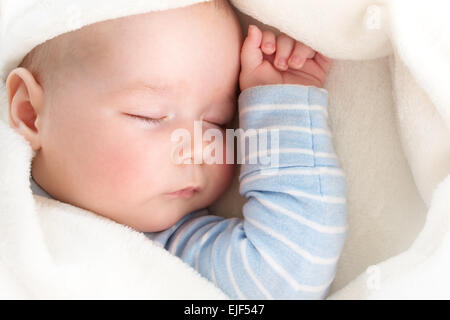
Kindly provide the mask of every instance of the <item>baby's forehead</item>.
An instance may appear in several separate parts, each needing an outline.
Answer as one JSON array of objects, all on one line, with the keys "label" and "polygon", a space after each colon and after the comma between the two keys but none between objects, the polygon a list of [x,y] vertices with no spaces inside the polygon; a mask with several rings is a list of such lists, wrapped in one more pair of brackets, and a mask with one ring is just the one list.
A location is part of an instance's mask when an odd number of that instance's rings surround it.
[{"label": "baby's forehead", "polygon": [[[50,40],[34,49],[29,55],[32,56],[37,55],[38,52],[45,51],[47,56],[51,56],[54,58],[56,53],[61,53],[60,58],[68,57],[89,58],[95,57],[96,54],[101,53],[108,43],[108,41],[114,42],[114,39],[119,39],[117,32],[124,28],[130,27],[139,20],[151,18],[149,16],[157,16],[165,13],[165,11],[159,12],[151,12],[104,21],[92,24],[71,32],[59,36]],[[213,0],[194,5],[197,7],[210,8],[214,8],[214,12],[226,13],[230,14],[231,7],[227,0]],[[190,6],[177,9],[178,10],[189,10]],[[195,18],[198,22],[199,17]]]},{"label": "baby's forehead", "polygon": [[[157,69],[162,72],[173,71],[169,64],[174,64],[174,60],[180,60],[180,55],[185,57],[181,60],[186,61],[191,56],[191,66],[198,65],[195,55],[206,55],[206,43],[216,40],[218,34],[223,34],[230,29],[229,23],[225,21],[225,26],[220,26],[219,22],[208,16],[219,12],[223,16],[222,9],[217,9],[209,2],[204,6],[197,6],[192,9],[184,8],[175,12],[153,12],[105,21],[86,26],[78,30],[57,37],[44,44],[45,57],[43,67],[50,71],[54,65],[58,71],[65,70],[67,74],[84,72],[86,77],[94,73],[105,76],[120,75],[127,72],[126,68],[135,69],[131,72],[141,72],[144,67]],[[179,25],[194,32],[177,32],[177,26],[171,28],[169,22],[175,22],[185,15],[185,11],[196,15],[196,22],[192,24],[186,22]],[[208,34],[215,34],[214,39],[205,38],[203,32],[195,25],[208,26],[217,30]],[[223,36],[225,42],[221,42],[215,47],[221,47],[229,41],[228,36]],[[184,41],[188,33],[191,35],[189,41]],[[200,24],[197,22],[204,17],[205,22]],[[187,70],[189,66],[182,68]],[[185,44],[179,46],[181,42]],[[197,51],[194,56],[193,51]],[[135,67],[140,64],[140,68]],[[168,63],[169,58],[172,62]]]}]

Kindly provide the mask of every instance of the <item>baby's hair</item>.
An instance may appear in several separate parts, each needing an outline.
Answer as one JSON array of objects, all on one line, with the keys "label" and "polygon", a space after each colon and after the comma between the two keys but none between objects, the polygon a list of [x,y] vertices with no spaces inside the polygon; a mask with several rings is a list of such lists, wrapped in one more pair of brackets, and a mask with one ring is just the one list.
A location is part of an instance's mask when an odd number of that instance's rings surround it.
[{"label": "baby's hair", "polygon": [[218,9],[226,13],[226,14],[230,14],[230,13],[229,9],[231,8],[231,4],[230,4],[229,0],[214,0],[210,1],[204,2],[204,4],[210,4],[212,3],[216,9]]},{"label": "baby's hair", "polygon": [[51,53],[51,41],[48,41],[39,45],[29,52],[22,61],[19,66],[28,69],[32,73],[38,83],[43,84],[45,81],[40,71],[42,66],[47,64],[51,59],[50,57]]},{"label": "baby's hair", "polygon": [[216,8],[221,9],[223,9],[227,7],[226,5],[228,2],[228,0],[213,0],[213,2]]}]

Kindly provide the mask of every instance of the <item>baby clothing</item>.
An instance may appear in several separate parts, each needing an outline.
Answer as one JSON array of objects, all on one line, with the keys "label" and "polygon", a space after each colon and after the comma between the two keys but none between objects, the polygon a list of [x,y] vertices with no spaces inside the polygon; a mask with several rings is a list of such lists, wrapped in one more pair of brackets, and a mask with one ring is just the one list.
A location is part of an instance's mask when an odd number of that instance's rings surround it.
[{"label": "baby clothing", "polygon": [[[248,199],[243,208],[244,219],[233,218],[227,219],[209,214],[207,209],[198,210],[187,215],[170,228],[164,231],[144,234],[149,238],[180,258],[214,283],[233,299],[320,299],[325,297],[334,278],[337,263],[347,235],[346,210],[346,192],[345,177],[333,148],[332,137],[327,121],[328,94],[326,90],[311,86],[289,85],[269,85],[250,88],[242,92],[239,98],[240,127],[244,130],[278,129],[278,144],[272,145],[271,132],[267,134],[267,156],[276,153],[278,157],[277,164],[265,164],[249,160],[259,155],[247,154],[240,173],[240,194]],[[35,182],[31,180],[33,193],[50,197]]]}]

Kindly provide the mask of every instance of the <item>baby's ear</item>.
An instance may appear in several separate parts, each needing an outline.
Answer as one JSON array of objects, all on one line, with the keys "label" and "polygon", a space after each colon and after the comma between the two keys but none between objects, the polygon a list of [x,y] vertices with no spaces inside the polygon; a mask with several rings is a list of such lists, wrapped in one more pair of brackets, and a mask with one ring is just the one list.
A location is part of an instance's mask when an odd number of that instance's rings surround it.
[{"label": "baby's ear", "polygon": [[21,134],[30,144],[34,151],[40,150],[39,121],[42,116],[44,96],[43,90],[41,86],[30,71],[24,68],[15,68],[9,75],[6,82],[6,86],[8,95],[9,107],[9,119],[11,127]]}]

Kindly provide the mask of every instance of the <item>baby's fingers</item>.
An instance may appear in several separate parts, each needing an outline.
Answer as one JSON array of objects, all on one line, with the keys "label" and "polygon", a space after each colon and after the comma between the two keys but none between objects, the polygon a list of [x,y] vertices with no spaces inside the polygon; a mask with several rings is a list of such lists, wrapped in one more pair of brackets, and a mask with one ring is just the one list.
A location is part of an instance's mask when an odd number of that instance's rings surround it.
[{"label": "baby's fingers", "polygon": [[296,42],[295,47],[289,60],[289,67],[293,68],[294,69],[298,69],[302,68],[307,59],[310,59],[314,57],[316,53],[316,51],[311,48],[303,43],[299,42]]},{"label": "baby's fingers", "polygon": [[266,31],[263,32],[262,47],[261,47],[264,54],[268,55],[272,55],[276,50],[276,38],[275,34],[271,31],[266,30]]},{"label": "baby's fingers", "polygon": [[284,34],[283,34],[278,37],[277,42],[277,49],[276,56],[274,62],[275,67],[282,71],[286,71],[289,67],[288,64],[288,60],[291,54],[295,44],[295,40],[288,36]]},{"label": "baby's fingers", "polygon": [[332,65],[332,61],[331,59],[326,57],[320,53],[318,51],[317,53],[314,58],[314,59],[316,62],[327,75]]},{"label": "baby's fingers", "polygon": [[241,57],[242,71],[250,72],[256,68],[262,63],[263,59],[263,55],[260,47],[262,39],[262,33],[260,29],[254,25],[250,25],[248,30],[248,34],[243,44],[241,52]]}]

